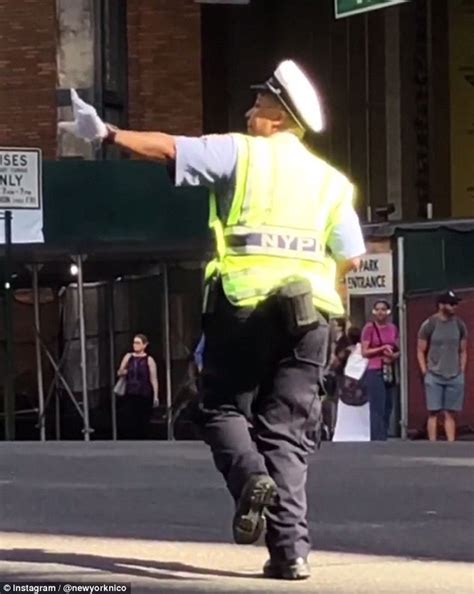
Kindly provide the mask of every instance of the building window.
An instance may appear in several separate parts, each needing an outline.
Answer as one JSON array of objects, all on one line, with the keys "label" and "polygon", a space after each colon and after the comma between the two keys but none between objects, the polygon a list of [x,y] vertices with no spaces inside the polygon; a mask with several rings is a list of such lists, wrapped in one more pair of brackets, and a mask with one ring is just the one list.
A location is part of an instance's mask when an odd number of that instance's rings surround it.
[{"label": "building window", "polygon": [[[127,6],[126,0],[100,0],[97,4],[97,23],[96,34],[98,38],[96,45],[97,50],[96,57],[96,76],[97,104],[101,106],[102,115],[105,121],[120,127],[126,127],[128,118],[127,109],[128,85],[128,77],[127,64],[128,60],[127,41]],[[123,156],[117,148],[112,146],[105,146],[103,150],[103,159],[117,159]]]}]

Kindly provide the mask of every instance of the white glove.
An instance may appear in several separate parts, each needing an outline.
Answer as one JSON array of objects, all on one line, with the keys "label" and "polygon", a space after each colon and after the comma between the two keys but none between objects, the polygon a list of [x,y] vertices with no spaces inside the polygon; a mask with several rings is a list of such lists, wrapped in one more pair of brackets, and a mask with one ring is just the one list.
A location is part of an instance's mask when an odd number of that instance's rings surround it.
[{"label": "white glove", "polygon": [[101,141],[109,134],[105,124],[98,115],[96,109],[82,100],[74,89],[71,89],[71,100],[73,111],[74,121],[70,122],[59,122],[59,129],[71,133],[78,138],[91,142],[96,141]]}]

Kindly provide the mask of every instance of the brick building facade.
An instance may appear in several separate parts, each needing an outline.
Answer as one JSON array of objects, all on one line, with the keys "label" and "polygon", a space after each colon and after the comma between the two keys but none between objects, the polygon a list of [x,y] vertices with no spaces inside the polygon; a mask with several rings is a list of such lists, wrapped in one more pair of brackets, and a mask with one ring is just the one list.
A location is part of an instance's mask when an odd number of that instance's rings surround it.
[{"label": "brick building facade", "polygon": [[129,127],[141,130],[158,129],[172,133],[184,133],[196,135],[202,134],[201,34],[200,5],[188,0],[161,1],[151,0],[128,0],[128,62],[129,84]]},{"label": "brick building facade", "polygon": [[42,147],[44,158],[54,158],[56,154],[56,115],[55,111],[56,67],[55,24],[55,0],[27,0],[20,2],[13,0],[0,0],[0,146],[29,146]]},{"label": "brick building facade", "polygon": [[[99,110],[107,115],[107,89],[103,69],[108,60],[126,76],[126,96],[123,102],[125,114],[121,121],[136,129],[158,128],[173,133],[201,134],[202,129],[201,54],[201,34],[200,5],[190,0],[132,0],[124,1],[64,0],[0,0],[0,146],[33,146],[41,148],[45,159],[53,159],[59,156],[91,156],[85,147],[71,139],[57,142],[57,117],[68,116],[68,109],[56,111],[66,100],[57,90],[74,86],[83,90],[85,96],[93,100]],[[118,30],[114,24],[109,33],[113,44],[118,41],[125,49],[126,65],[117,60],[118,52],[107,57],[107,18],[115,15],[112,9],[122,4],[126,11],[126,34],[113,39]]]},{"label": "brick building facade", "polygon": [[[116,150],[95,155],[90,147],[64,134],[57,138],[56,122],[70,116],[65,89],[77,87],[107,121],[138,129],[159,129],[173,133],[195,134],[243,129],[243,115],[252,99],[248,84],[267,75],[282,57],[295,57],[315,75],[327,104],[328,130],[317,142],[324,155],[351,174],[360,191],[359,208],[362,217],[372,220],[375,210],[392,202],[396,208],[393,219],[425,219],[432,203],[434,217],[474,216],[474,203],[470,209],[470,172],[457,156],[466,152],[472,141],[466,118],[458,108],[453,126],[453,105],[464,104],[469,77],[460,76],[465,69],[463,47],[456,48],[459,73],[453,70],[450,47],[465,19],[460,0],[432,2],[420,0],[346,19],[334,20],[333,1],[298,0],[298,10],[293,0],[253,0],[241,6],[189,0],[0,0],[0,145],[40,146],[45,158],[66,157],[75,158],[118,157]],[[450,88],[450,80],[458,81],[455,95]]]}]

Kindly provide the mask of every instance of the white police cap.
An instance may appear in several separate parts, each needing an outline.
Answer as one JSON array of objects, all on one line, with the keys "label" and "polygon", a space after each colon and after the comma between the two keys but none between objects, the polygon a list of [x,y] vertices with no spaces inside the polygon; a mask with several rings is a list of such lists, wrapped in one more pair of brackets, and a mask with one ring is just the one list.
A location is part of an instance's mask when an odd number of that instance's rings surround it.
[{"label": "white police cap", "polygon": [[264,83],[251,86],[256,90],[270,92],[280,101],[285,108],[301,127],[306,131],[321,132],[324,128],[321,104],[315,88],[301,68],[292,60],[286,60],[281,62],[271,77]]}]

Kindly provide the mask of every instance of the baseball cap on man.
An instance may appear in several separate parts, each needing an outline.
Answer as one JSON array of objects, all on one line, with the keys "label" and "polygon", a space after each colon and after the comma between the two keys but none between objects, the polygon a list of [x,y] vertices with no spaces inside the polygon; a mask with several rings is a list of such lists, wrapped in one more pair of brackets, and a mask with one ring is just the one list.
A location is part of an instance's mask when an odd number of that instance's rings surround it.
[{"label": "baseball cap on man", "polygon": [[437,299],[437,303],[439,304],[458,305],[461,300],[461,298],[455,294],[452,290],[449,290],[439,295]]}]

